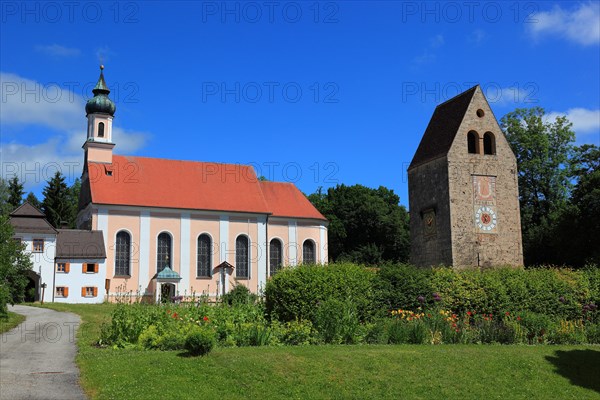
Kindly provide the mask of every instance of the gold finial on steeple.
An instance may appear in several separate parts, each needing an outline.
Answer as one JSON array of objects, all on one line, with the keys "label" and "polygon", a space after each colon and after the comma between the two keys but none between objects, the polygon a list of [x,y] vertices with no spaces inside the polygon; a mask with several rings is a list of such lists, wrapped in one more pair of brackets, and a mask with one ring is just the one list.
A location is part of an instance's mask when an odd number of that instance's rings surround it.
[{"label": "gold finial on steeple", "polygon": [[103,70],[104,69],[104,65],[101,64],[100,66],[100,70]]}]

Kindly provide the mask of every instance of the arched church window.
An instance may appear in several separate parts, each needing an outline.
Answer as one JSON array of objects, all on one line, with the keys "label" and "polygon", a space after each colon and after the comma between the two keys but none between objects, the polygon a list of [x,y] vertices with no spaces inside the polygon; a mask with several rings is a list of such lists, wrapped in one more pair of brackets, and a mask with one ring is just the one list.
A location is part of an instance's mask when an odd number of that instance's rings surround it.
[{"label": "arched church window", "polygon": [[316,262],[315,251],[315,245],[313,241],[311,240],[306,240],[303,245],[303,264],[315,264]]},{"label": "arched church window", "polygon": [[467,135],[468,145],[468,153],[472,154],[476,154],[480,152],[478,150],[479,144],[479,136],[477,132],[473,131],[469,131]]},{"label": "arched church window", "polygon": [[115,275],[118,276],[131,276],[130,269],[131,247],[131,237],[129,233],[125,231],[121,231],[116,234]]},{"label": "arched church window", "polygon": [[197,277],[211,277],[211,258],[212,254],[211,249],[211,238],[207,234],[203,234],[198,237],[197,246]]},{"label": "arched church window", "polygon": [[249,278],[249,241],[247,236],[241,235],[236,239],[236,276],[239,278]]},{"label": "arched church window", "polygon": [[157,242],[157,272],[161,272],[165,267],[173,268],[171,266],[171,256],[172,240],[170,235],[166,231],[159,234]]},{"label": "arched church window", "polygon": [[490,132],[486,132],[484,135],[483,141],[484,147],[484,154],[488,155],[492,155],[496,154],[495,141],[494,135]]},{"label": "arched church window", "polygon": [[272,239],[270,243],[269,251],[270,271],[270,275],[272,276],[278,272],[281,268],[282,264],[282,245],[280,240],[276,239]]},{"label": "arched church window", "polygon": [[99,138],[103,138],[104,136],[104,132],[105,124],[102,122],[101,121],[98,125],[98,136]]}]

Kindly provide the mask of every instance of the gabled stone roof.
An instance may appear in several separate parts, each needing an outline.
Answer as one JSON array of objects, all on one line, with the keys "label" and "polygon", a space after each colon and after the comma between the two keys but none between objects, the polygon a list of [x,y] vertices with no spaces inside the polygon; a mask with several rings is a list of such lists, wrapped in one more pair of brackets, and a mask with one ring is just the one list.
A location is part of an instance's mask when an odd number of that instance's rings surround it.
[{"label": "gabled stone roof", "polygon": [[423,136],[415,154],[409,167],[410,169],[439,157],[447,154],[450,149],[475,92],[479,85],[477,85],[437,106]]}]

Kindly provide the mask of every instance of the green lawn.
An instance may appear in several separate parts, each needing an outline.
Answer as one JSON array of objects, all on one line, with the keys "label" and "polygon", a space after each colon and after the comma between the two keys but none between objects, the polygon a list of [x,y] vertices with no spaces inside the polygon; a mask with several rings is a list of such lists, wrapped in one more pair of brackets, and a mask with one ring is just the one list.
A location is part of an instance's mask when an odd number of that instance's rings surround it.
[{"label": "green lawn", "polygon": [[25,317],[19,314],[14,313],[12,312],[8,312],[8,318],[6,319],[0,318],[0,333],[3,333],[8,331],[12,329],[17,326],[25,320]]},{"label": "green lawn", "polygon": [[206,357],[196,358],[185,357],[180,352],[98,349],[91,345],[98,336],[100,322],[108,317],[113,305],[47,305],[53,309],[78,313],[84,321],[79,334],[79,354],[77,360],[80,367],[83,387],[93,399],[152,399],[156,398],[185,399],[193,398],[218,399],[274,398],[279,399],[555,399],[600,399],[600,346],[523,346],[455,345],[431,346],[417,345],[381,346],[335,346],[244,348],[218,348]]}]

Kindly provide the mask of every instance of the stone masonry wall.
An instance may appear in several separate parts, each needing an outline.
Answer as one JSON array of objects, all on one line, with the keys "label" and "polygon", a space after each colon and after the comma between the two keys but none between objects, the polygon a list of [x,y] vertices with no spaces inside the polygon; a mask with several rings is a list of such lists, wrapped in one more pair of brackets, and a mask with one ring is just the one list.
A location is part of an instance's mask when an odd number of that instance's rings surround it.
[{"label": "stone masonry wall", "polygon": [[[448,154],[449,188],[452,252],[452,264],[457,267],[478,265],[485,267],[503,265],[523,265],[520,214],[518,198],[517,166],[515,157],[479,87],[478,87]],[[475,226],[475,214],[473,182],[472,175],[494,176],[496,184],[496,196],[495,207],[497,218],[497,223],[494,233],[483,233]],[[468,154],[467,135],[472,129],[480,135],[480,154]],[[492,132],[495,138],[496,155],[483,155],[483,136],[485,132]],[[477,115],[477,110],[484,110],[483,118]]]},{"label": "stone masonry wall", "polygon": [[[452,265],[452,255],[448,182],[447,157],[441,157],[424,164],[408,170],[411,245],[411,263],[418,266],[443,265]],[[433,235],[430,230],[426,232],[426,224],[424,211],[428,217],[434,214],[435,229]]]}]

